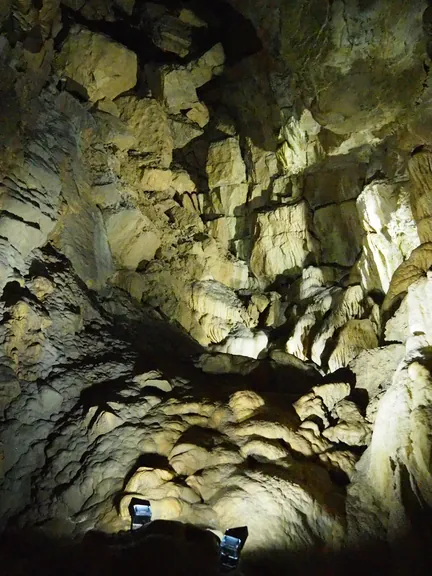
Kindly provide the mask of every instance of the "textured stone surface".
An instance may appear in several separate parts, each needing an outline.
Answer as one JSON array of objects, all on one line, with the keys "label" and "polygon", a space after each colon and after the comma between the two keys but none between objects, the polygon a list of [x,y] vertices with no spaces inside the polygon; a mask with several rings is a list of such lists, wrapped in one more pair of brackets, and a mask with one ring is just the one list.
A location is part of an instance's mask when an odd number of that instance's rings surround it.
[{"label": "textured stone surface", "polygon": [[[432,108],[427,53],[431,53],[431,11],[424,2],[283,2],[282,0],[228,0],[223,6],[209,1],[195,13],[172,3],[137,3],[122,0],[7,2],[0,6],[0,530],[39,526],[47,535],[74,537],[96,528],[83,542],[94,558],[88,572],[96,574],[134,573],[161,551],[154,573],[172,573],[169,562],[174,557],[180,572],[211,574],[217,557],[217,537],[197,526],[210,528],[220,536],[230,526],[248,525],[249,532],[240,573],[414,573],[429,539],[432,286],[430,228]],[[133,496],[151,499],[155,523],[126,555],[99,532],[126,532],[130,525],[128,506]],[[11,576],[28,572],[29,549],[32,569],[42,567],[48,573],[87,572],[71,551],[73,558],[54,568],[56,556],[34,542],[18,546],[19,568]],[[200,567],[183,570],[183,562],[197,560]],[[114,537],[134,540],[127,532]]]},{"label": "textured stone surface", "polygon": [[315,228],[319,239],[321,243],[321,258],[324,263],[334,262],[343,266],[351,266],[355,261],[360,252],[361,240],[360,224],[355,201],[348,201],[338,205],[331,205],[321,208],[315,212],[314,219]]},{"label": "textured stone surface", "polygon": [[256,239],[253,247],[250,266],[256,276],[269,284],[279,275],[295,275],[309,261],[313,259],[316,242],[309,230],[311,225],[310,214],[306,202],[301,202],[296,205],[278,208],[270,212],[259,213],[257,217],[255,232]]},{"label": "textured stone surface", "polygon": [[151,222],[142,214],[137,210],[127,210],[111,215],[105,220],[107,231],[108,239],[113,256],[116,260],[119,267],[129,269],[135,270],[142,261],[148,261],[153,259],[156,251],[160,245],[160,238]]},{"label": "textured stone surface", "polygon": [[242,157],[239,143],[236,138],[230,138],[214,143],[210,146],[207,160],[206,169],[209,187],[212,191],[216,187],[240,184],[246,180],[246,175],[244,163]]},{"label": "textured stone surface", "polygon": [[85,28],[77,26],[72,28],[62,48],[57,61],[57,67],[64,75],[84,87],[90,100],[95,101],[105,98],[113,99],[120,94],[134,87],[137,80],[137,58],[135,54],[122,45],[112,41],[108,36],[92,32]]},{"label": "textured stone surface", "polygon": [[151,164],[159,165],[163,167],[168,167],[172,160],[172,156],[173,142],[168,120],[165,113],[157,102],[152,99],[138,99],[135,97],[132,96],[119,98],[116,102],[120,110],[120,116],[129,127],[135,138],[135,142],[131,148],[135,148],[140,152],[144,154]]}]

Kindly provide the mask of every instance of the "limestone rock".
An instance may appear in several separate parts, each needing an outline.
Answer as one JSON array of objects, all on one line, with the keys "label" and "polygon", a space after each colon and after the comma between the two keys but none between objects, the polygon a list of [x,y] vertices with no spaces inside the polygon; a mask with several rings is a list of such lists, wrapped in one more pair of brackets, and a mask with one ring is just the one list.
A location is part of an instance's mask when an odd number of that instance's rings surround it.
[{"label": "limestone rock", "polygon": [[419,240],[415,223],[413,219],[407,193],[388,183],[379,181],[372,183],[365,188],[356,200],[363,229],[366,233],[362,257],[358,265],[364,286],[369,290],[377,289],[387,292],[393,274],[398,267],[410,254],[412,250],[418,246]]},{"label": "limestone rock", "polygon": [[269,212],[262,212],[257,215],[255,234],[255,241],[253,245],[250,263],[251,269],[256,276],[268,285],[279,275],[295,275],[312,257],[317,244],[309,231],[310,223],[310,213],[306,203],[301,202],[291,206],[281,207]]},{"label": "limestone rock", "polygon": [[319,419],[324,427],[328,427],[329,423],[327,416],[326,411],[321,398],[316,397],[314,393],[310,393],[310,394],[302,397],[294,404],[294,408],[299,416],[300,420],[304,421],[310,418],[314,420]]},{"label": "limestone rock", "polygon": [[321,398],[327,410],[331,411],[337,404],[350,395],[351,389],[348,383],[331,383],[329,384],[325,384],[318,386],[313,387],[313,391],[316,397]]},{"label": "limestone rock", "polygon": [[201,355],[198,365],[204,373],[213,374],[238,374],[247,375],[258,367],[258,362],[245,356],[236,356],[225,353],[217,353],[215,354]]},{"label": "limestone rock", "polygon": [[155,100],[148,98],[139,99],[133,96],[128,96],[116,99],[116,104],[120,111],[120,117],[129,127],[135,138],[134,146],[137,151],[145,155],[148,164],[158,165],[164,168],[168,168],[172,160],[173,141],[167,116],[159,104]]},{"label": "limestone rock", "polygon": [[262,356],[267,347],[268,341],[267,335],[263,331],[258,331],[254,333],[246,328],[234,330],[220,343],[214,346],[215,351],[237,356],[244,356],[256,359]]},{"label": "limestone rock", "polygon": [[195,90],[210,81],[213,77],[222,73],[225,60],[225,56],[223,48],[221,44],[217,44],[200,57],[193,61],[186,66],[172,66],[166,65],[155,69],[154,67],[147,67],[147,74],[149,78],[152,91],[156,98],[166,106],[170,113],[177,114],[182,110],[186,110],[194,107],[200,101]]},{"label": "limestone rock", "polygon": [[408,327],[408,302],[406,297],[405,297],[398,308],[387,322],[385,326],[385,338],[387,342],[398,342],[405,343],[409,332]]},{"label": "limestone rock", "polygon": [[108,216],[105,221],[107,231],[108,239],[112,253],[120,268],[135,270],[142,261],[148,261],[153,259],[156,251],[159,247],[161,242],[158,234],[155,228],[149,220],[138,209],[128,209]]},{"label": "limestone rock", "polygon": [[192,42],[191,31],[191,26],[186,22],[167,13],[160,16],[162,17],[152,19],[151,26],[151,36],[155,45],[165,52],[171,52],[176,54],[183,58],[188,55]]},{"label": "limestone rock", "polygon": [[388,292],[383,305],[384,309],[388,310],[394,302],[396,298],[403,296],[408,292],[409,286],[421,278],[425,276],[427,272],[432,265],[432,243],[428,242],[422,244],[413,250],[409,258],[400,265],[393,275]]},{"label": "limestone rock", "polygon": [[64,218],[63,227],[60,238],[60,243],[65,253],[71,260],[77,273],[88,286],[95,289],[101,289],[113,272],[113,264],[103,217],[100,210],[84,203],[78,213],[71,212]]},{"label": "limestone rock", "polygon": [[360,252],[361,240],[361,228],[355,202],[353,201],[348,201],[338,205],[333,204],[319,209],[314,213],[314,223],[316,232],[321,244],[321,253],[322,261],[326,263],[335,263],[344,266],[350,266],[354,263]]},{"label": "limestone rock", "polygon": [[235,138],[230,138],[210,144],[206,167],[210,191],[221,186],[227,186],[240,184],[246,180],[245,166],[242,157],[238,140]]},{"label": "limestone rock", "polygon": [[364,419],[354,404],[345,400],[336,406],[335,410],[339,419],[338,423],[334,426],[328,428],[323,432],[323,436],[333,442],[342,442],[350,446],[360,446],[369,444],[371,437],[371,432],[370,425]]},{"label": "limestone rock", "polygon": [[364,168],[353,163],[342,166],[343,168],[334,167],[336,168],[325,172],[321,170],[306,175],[304,184],[305,190],[305,196],[313,209],[335,202],[339,204],[344,201],[356,199],[361,194],[364,174]]},{"label": "limestone rock", "polygon": [[203,204],[204,204],[203,210],[204,214],[213,215],[240,216],[245,214],[248,195],[248,184],[238,184],[236,185],[222,185],[210,191],[210,193],[205,196]]},{"label": "limestone rock", "polygon": [[370,400],[381,391],[386,390],[391,384],[394,375],[405,354],[405,346],[398,344],[392,344],[388,346],[361,351],[358,356],[349,363],[350,370],[352,370],[356,376],[356,389],[366,390]]},{"label": "limestone rock", "polygon": [[305,109],[302,113],[299,120],[292,116],[283,127],[281,133],[281,137],[285,140],[278,152],[278,158],[285,172],[289,174],[297,174],[304,171],[308,167],[320,161],[324,156],[324,152],[317,136],[322,128],[315,120],[309,110]]},{"label": "limestone rock", "polygon": [[346,365],[362,351],[378,347],[378,340],[372,322],[368,319],[362,320],[350,320],[346,323],[338,334],[337,343],[328,361],[330,371],[334,371]]},{"label": "limestone rock", "polygon": [[431,185],[432,166],[431,163],[431,153],[428,148],[424,148],[412,156],[409,163],[409,169],[412,181],[411,188],[411,202],[414,218],[417,223],[420,240],[424,243],[432,241],[432,224]]},{"label": "limestone rock", "polygon": [[18,380],[13,372],[13,370],[3,365],[0,372],[0,413],[2,413],[13,400],[19,396],[21,392],[21,388]]},{"label": "limestone rock", "polygon": [[193,105],[191,109],[186,114],[188,119],[193,122],[197,124],[200,128],[204,128],[208,123],[210,119],[210,113],[207,106],[202,102],[198,102]]},{"label": "limestone rock", "polygon": [[183,194],[186,192],[194,192],[196,189],[196,183],[192,179],[190,175],[185,171],[172,171],[172,178],[171,185],[173,189],[177,191],[178,193]]},{"label": "limestone rock", "polygon": [[137,58],[135,54],[120,44],[101,34],[92,32],[84,27],[74,26],[71,30],[63,45],[57,61],[57,66],[61,73],[84,87],[90,100],[94,102],[104,98],[113,99],[135,86],[137,79]]},{"label": "limestone rock", "polygon": [[202,136],[203,130],[196,123],[189,120],[181,115],[170,116],[169,122],[173,143],[174,150],[183,148],[193,140]]},{"label": "limestone rock", "polygon": [[146,168],[143,172],[141,183],[142,189],[145,191],[164,191],[171,187],[172,181],[173,176],[171,170],[166,170],[158,168]]}]

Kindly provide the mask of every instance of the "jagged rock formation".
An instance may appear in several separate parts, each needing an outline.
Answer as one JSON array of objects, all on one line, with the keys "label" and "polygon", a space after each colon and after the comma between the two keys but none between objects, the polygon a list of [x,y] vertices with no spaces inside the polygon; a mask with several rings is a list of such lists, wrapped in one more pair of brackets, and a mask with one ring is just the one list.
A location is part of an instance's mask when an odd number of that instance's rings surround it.
[{"label": "jagged rock formation", "polygon": [[22,0],[3,2],[0,7],[0,186],[0,492],[1,530],[39,525],[48,533],[75,537],[95,528],[114,533],[128,528],[128,504],[135,494],[151,499],[156,519],[176,520],[221,532],[231,525],[249,525],[246,558],[286,558],[296,550],[347,550],[369,542],[395,543],[409,532],[423,534],[431,502],[430,437],[432,314],[432,160],[430,65],[430,11],[425,2],[395,0],[390,11],[384,2],[248,0],[171,2]]}]

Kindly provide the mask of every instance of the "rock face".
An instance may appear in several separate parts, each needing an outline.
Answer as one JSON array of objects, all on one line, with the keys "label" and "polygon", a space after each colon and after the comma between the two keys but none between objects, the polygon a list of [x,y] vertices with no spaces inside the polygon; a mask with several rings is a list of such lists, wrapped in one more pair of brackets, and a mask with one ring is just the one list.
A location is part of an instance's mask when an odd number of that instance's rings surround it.
[{"label": "rock face", "polygon": [[[431,8],[424,3],[395,0],[390,11],[382,2],[231,0],[225,3],[142,3],[120,0],[3,3],[0,7],[0,179],[0,531],[38,527],[46,533],[75,539],[92,530],[116,534],[129,528],[132,497],[150,499],[155,523],[142,534],[142,546],[152,552],[151,542],[169,542],[179,558],[199,539],[205,549],[198,573],[216,573],[218,539],[203,527],[221,535],[227,528],[247,526],[250,533],[244,549],[244,574],[283,573],[294,561],[320,553],[330,573],[336,573],[338,551],[386,546],[384,556],[409,573],[426,545],[432,490],[430,462],[432,307],[432,117],[430,79]],[[401,544],[410,537],[414,543],[400,563]],[[165,572],[161,558],[156,573]]]},{"label": "rock face", "polygon": [[57,65],[62,74],[77,83],[84,88],[90,100],[95,101],[105,98],[112,100],[120,94],[134,87],[137,80],[137,56],[120,44],[114,42],[109,38],[101,34],[94,33],[82,27],[74,27],[63,46],[58,58]]}]

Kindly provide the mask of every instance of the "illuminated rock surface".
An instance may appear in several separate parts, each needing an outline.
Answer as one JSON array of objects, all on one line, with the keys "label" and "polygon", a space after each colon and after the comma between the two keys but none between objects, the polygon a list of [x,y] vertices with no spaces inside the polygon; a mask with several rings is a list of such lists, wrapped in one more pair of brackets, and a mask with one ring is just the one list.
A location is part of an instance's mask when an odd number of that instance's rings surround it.
[{"label": "illuminated rock surface", "polygon": [[[251,0],[140,3],[127,0],[31,1],[0,4],[0,316],[0,529],[6,538],[0,549],[10,575],[32,574],[37,566],[46,565],[48,573],[133,574],[147,570],[159,574],[218,574],[218,538],[227,528],[248,526],[249,534],[238,574],[378,573],[429,574],[425,553],[430,547],[432,392],[432,116],[430,83],[431,11],[426,2],[384,2]],[[154,523],[139,535],[129,535],[129,504],[134,496],[151,500]]]}]

